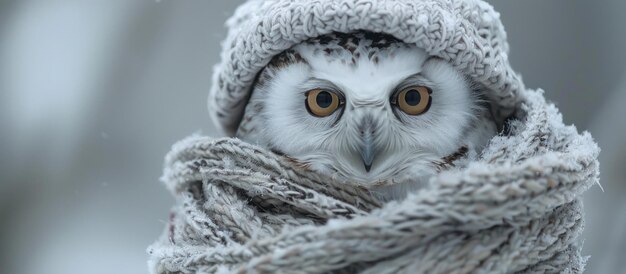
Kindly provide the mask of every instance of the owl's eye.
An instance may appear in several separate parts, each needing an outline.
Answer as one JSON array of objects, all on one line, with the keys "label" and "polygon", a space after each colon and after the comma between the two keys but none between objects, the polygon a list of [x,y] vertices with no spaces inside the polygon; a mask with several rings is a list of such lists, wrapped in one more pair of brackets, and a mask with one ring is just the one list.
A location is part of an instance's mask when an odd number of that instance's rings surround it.
[{"label": "owl's eye", "polygon": [[402,89],[391,102],[404,112],[410,115],[417,115],[425,113],[430,108],[431,102],[431,94],[432,92],[430,88],[423,86],[413,86]]},{"label": "owl's eye", "polygon": [[341,103],[339,96],[333,92],[321,89],[314,89],[305,93],[306,98],[305,102],[307,109],[313,116],[322,117],[328,116],[338,109]]}]

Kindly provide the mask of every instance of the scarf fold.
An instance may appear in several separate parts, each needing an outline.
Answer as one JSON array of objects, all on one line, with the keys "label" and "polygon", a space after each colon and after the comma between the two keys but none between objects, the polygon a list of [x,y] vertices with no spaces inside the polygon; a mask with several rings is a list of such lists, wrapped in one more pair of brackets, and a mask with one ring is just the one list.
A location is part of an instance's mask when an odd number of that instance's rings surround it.
[{"label": "scarf fold", "polygon": [[523,93],[522,103],[515,116],[508,121],[506,132],[494,137],[478,157],[465,166],[444,170],[432,178],[426,187],[410,194],[401,201],[381,202],[362,186],[334,181],[329,177],[308,170],[295,160],[233,138],[189,137],[175,144],[166,158],[162,180],[177,200],[161,239],[148,248],[150,270],[154,273],[460,273],[562,272],[577,273],[584,271],[585,258],[581,256],[577,239],[583,228],[583,214],[580,195],[598,181],[598,147],[588,132],[579,134],[575,127],[563,125],[561,115],[554,106],[545,102],[542,91],[527,91]]}]

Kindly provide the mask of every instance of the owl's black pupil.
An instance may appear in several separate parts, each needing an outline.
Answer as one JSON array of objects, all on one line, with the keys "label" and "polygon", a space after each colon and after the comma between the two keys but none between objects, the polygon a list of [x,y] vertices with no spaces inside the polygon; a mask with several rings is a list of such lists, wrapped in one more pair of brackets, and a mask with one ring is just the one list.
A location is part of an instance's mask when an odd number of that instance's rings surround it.
[{"label": "owl's black pupil", "polygon": [[411,106],[415,106],[419,104],[421,100],[421,96],[419,92],[417,90],[411,89],[413,90],[409,90],[405,95],[405,100],[407,104]]},{"label": "owl's black pupil", "polygon": [[317,105],[321,108],[328,108],[332,103],[332,96],[329,92],[323,91],[322,90],[316,97],[316,101]]}]

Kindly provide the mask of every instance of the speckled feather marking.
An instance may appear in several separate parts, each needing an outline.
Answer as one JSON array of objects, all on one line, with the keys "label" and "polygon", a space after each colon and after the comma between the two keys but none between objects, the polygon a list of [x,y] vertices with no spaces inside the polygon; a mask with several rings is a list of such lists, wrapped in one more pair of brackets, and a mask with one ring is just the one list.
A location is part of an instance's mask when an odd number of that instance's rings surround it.
[{"label": "speckled feather marking", "polygon": [[333,60],[338,60],[343,63],[347,63],[355,65],[360,58],[362,54],[366,54],[369,60],[375,63],[379,63],[380,53],[393,54],[395,49],[408,47],[408,45],[400,41],[389,35],[369,32],[357,32],[348,34],[342,33],[335,33],[311,39],[303,43],[303,46],[314,47],[316,53],[323,57],[329,58]]},{"label": "speckled feather marking", "polygon": [[254,86],[255,88],[264,85],[275,77],[277,71],[295,63],[302,63],[306,64],[308,62],[303,59],[301,55],[293,49],[289,49],[278,55],[273,58],[270,62],[261,72],[258,77]]},{"label": "speckled feather marking", "polygon": [[334,33],[310,39],[298,45],[275,56],[270,62],[262,71],[257,79],[255,86],[263,85],[269,81],[275,76],[277,71],[292,64],[299,63],[307,64],[307,62],[298,51],[300,49],[312,49],[315,57],[322,58],[327,58],[328,62],[337,61],[346,64],[355,65],[364,53],[371,62],[378,63],[380,59],[388,55],[393,55],[397,49],[410,47],[409,45],[398,40],[391,36],[379,33],[363,32],[349,33],[351,34],[339,33]]}]

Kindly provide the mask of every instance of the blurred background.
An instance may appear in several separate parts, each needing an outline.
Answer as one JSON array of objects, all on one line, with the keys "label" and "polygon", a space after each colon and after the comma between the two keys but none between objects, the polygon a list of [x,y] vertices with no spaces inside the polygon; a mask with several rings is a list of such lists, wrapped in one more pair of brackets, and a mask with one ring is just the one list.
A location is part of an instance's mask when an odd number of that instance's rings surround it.
[{"label": "blurred background", "polygon": [[[218,61],[220,42],[225,36],[224,21],[241,1],[160,0],[156,1],[0,0],[0,268],[2,273],[147,273],[145,248],[161,233],[173,200],[158,180],[164,155],[175,141],[192,133],[216,135],[205,108],[213,65]],[[543,88],[564,114],[566,121],[592,133],[603,149],[601,156],[603,193],[599,187],[592,188],[585,197],[587,225],[583,250],[590,256],[587,273],[626,273],[626,52],[626,1],[490,1],[500,13],[507,29],[511,46],[510,60],[530,88]]]}]

